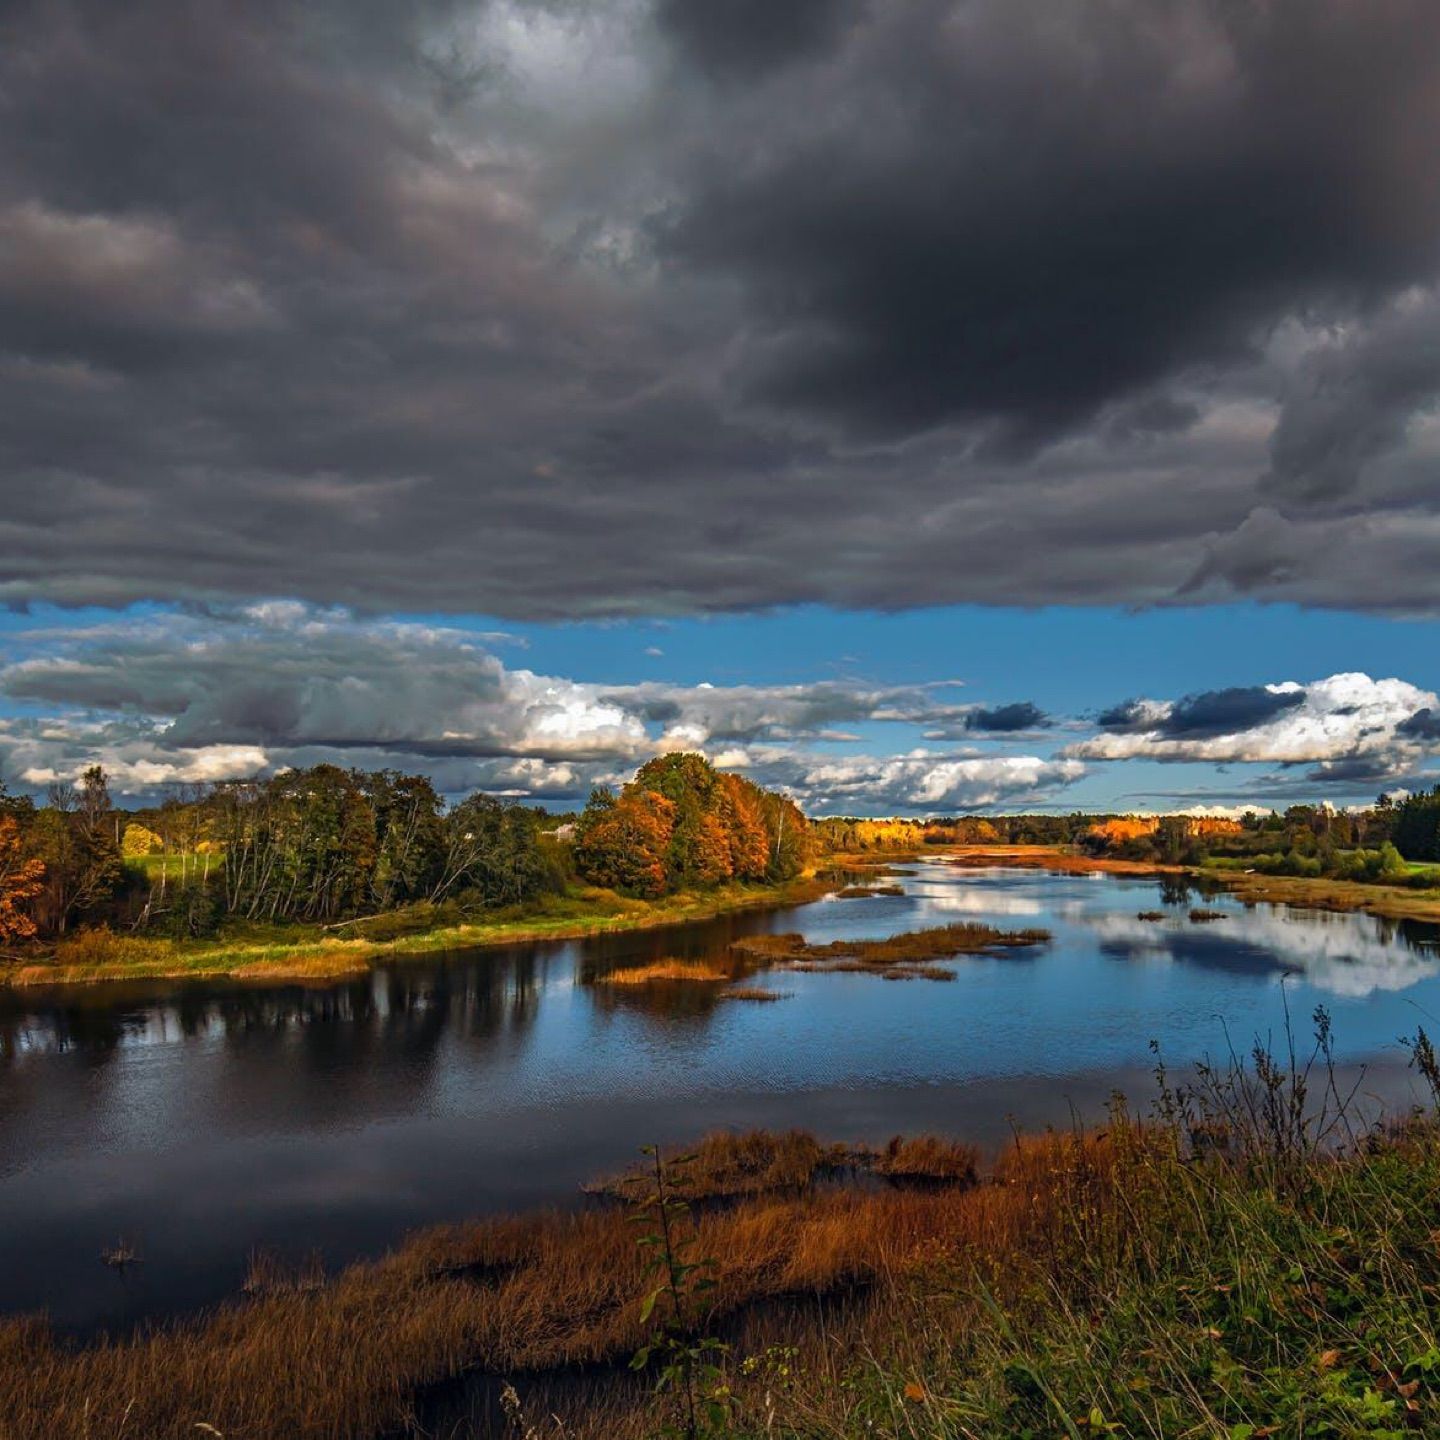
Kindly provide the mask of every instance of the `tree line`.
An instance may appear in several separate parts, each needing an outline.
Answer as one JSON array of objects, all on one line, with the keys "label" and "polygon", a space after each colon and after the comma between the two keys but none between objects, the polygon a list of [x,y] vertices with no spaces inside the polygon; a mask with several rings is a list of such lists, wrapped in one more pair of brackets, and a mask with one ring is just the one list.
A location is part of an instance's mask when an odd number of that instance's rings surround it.
[{"label": "tree line", "polygon": [[160,805],[125,812],[114,807],[104,769],[92,766],[75,785],[53,785],[45,805],[0,793],[0,945],[55,938],[94,925],[184,938],[211,935],[226,923],[334,925],[418,907],[445,907],[448,915],[526,904],[567,889],[575,879],[645,898],[737,882],[774,883],[800,874],[816,849],[811,826],[791,799],[714,768],[698,754],[671,754],[648,762],[620,792],[598,787],[578,818],[552,814],[480,793],[448,806],[425,776],[390,770],[364,771],[323,764],[259,779],[175,787]]},{"label": "tree line", "polygon": [[1433,874],[1409,871],[1405,861],[1438,858],[1418,843],[1418,829],[1411,817],[1416,807],[1411,800],[1398,804],[1383,794],[1373,806],[1342,811],[1328,805],[1298,804],[1279,812],[1248,812],[1232,823],[1179,816],[1159,817],[1146,829],[1125,821],[1098,824],[1080,839],[1089,850],[1131,859],[1246,869],[1269,874],[1412,885],[1422,888],[1434,886]]},{"label": "tree line", "polygon": [[674,753],[649,761],[619,791],[599,786],[578,818],[552,814],[478,793],[449,806],[423,775],[319,765],[262,779],[175,788],[160,805],[128,812],[114,808],[104,770],[92,766],[75,785],[53,785],[44,805],[0,791],[0,946],[59,937],[80,926],[103,924],[178,936],[209,935],[226,922],[335,924],[416,906],[449,906],[452,912],[520,905],[566,889],[573,879],[646,899],[731,883],[775,883],[797,876],[819,855],[949,844],[1074,844],[1135,858],[1229,864],[1288,874],[1433,883],[1430,874],[1407,875],[1405,860],[1440,862],[1440,788],[1354,812],[1299,804],[1280,814],[1247,813],[1237,824],[1201,824],[1166,816],[1148,828],[1116,815],[965,816],[918,820],[841,817],[809,822],[791,798],[714,767],[697,753]]},{"label": "tree line", "polygon": [[571,872],[562,850],[546,832],[554,823],[545,813],[478,793],[448,808],[426,777],[389,770],[366,772],[324,764],[263,779],[186,788],[151,809],[121,813],[113,807],[104,770],[92,766],[75,786],[54,786],[44,807],[22,796],[0,800],[0,943],[62,936],[78,926],[96,923],[191,937],[211,933],[224,921],[334,923],[422,902],[476,908],[521,904],[565,887]]}]

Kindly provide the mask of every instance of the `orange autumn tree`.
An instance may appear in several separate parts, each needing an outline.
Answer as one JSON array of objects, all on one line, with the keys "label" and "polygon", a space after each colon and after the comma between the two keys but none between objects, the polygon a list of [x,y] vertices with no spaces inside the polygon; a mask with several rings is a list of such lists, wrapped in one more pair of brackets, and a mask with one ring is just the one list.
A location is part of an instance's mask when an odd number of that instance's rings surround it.
[{"label": "orange autumn tree", "polygon": [[770,846],[764,811],[764,792],[750,781],[732,773],[722,773],[719,778],[719,815],[728,835],[733,876],[738,879],[759,881],[765,879],[770,860]]},{"label": "orange autumn tree", "polygon": [[764,790],[740,776],[719,772],[700,754],[676,751],[647,762],[618,796],[604,788],[593,793],[577,829],[575,857],[579,873],[589,882],[652,897],[682,889],[708,889],[731,880],[756,881],[787,879],[800,872],[809,856],[808,823],[789,797]]},{"label": "orange autumn tree", "polygon": [[23,907],[41,891],[46,868],[40,859],[24,857],[19,827],[13,816],[0,814],[0,946],[34,937],[37,925]]},{"label": "orange autumn tree", "polygon": [[619,798],[606,788],[594,791],[577,830],[574,860],[581,875],[594,884],[655,899],[667,891],[669,880],[666,862],[675,825],[675,804],[659,794],[628,788]]}]

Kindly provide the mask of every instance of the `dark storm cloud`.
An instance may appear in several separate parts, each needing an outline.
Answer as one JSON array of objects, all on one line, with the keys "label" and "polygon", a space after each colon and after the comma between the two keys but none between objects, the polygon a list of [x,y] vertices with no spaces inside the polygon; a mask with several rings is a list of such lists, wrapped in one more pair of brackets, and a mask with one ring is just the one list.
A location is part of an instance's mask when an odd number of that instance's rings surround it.
[{"label": "dark storm cloud", "polygon": [[[1440,514],[1424,427],[1438,388],[1440,10],[1427,0],[1126,0],[702,3],[698,0],[306,5],[32,0],[0,11],[0,598],[95,602],[298,595],[319,603],[549,617],[738,609],[815,601],[882,609],[939,603],[1199,603],[1242,596],[1429,612],[1440,602]],[[1343,540],[1345,564],[1313,563]]]},{"label": "dark storm cloud", "polygon": [[1162,723],[1160,731],[1167,736],[1197,738],[1235,733],[1266,723],[1285,711],[1303,704],[1306,698],[1304,690],[1282,691],[1263,686],[1252,686],[1194,693],[1176,702]]},{"label": "dark storm cloud", "polygon": [[813,58],[834,42],[844,20],[859,12],[858,0],[788,0],[780,5],[769,0],[658,0],[654,14],[661,30],[690,62],[706,73],[741,80],[753,80],[756,75],[802,58]]},{"label": "dark storm cloud", "polygon": [[1407,196],[1391,193],[1415,123],[1433,135],[1439,14],[1431,6],[1334,3],[1105,5],[1065,0],[1050,6],[920,4],[896,7],[845,59],[808,80],[805,103],[780,144],[764,125],[738,156],[728,133],[666,239],[677,255],[737,276],[752,296],[761,339],[744,383],[756,397],[812,411],[847,428],[904,434],[959,419],[999,420],[1025,437],[1053,434],[1127,392],[1187,367],[1232,360],[1252,346],[1257,330],[1320,295],[1336,303],[1432,276],[1440,193],[1433,175],[1417,175]]},{"label": "dark storm cloud", "polygon": [[966,716],[965,725],[970,731],[1005,733],[1042,728],[1049,724],[1049,718],[1044,711],[1032,702],[1018,702],[995,707],[981,707],[972,711]]},{"label": "dark storm cloud", "polygon": [[1440,741],[1440,714],[1433,708],[1428,707],[1420,709],[1402,722],[1397,728],[1400,734],[1424,741]]},{"label": "dark storm cloud", "polygon": [[1096,717],[1096,723],[1103,729],[1113,731],[1143,731],[1153,728],[1156,718],[1153,708],[1140,700],[1130,699],[1101,711]]}]

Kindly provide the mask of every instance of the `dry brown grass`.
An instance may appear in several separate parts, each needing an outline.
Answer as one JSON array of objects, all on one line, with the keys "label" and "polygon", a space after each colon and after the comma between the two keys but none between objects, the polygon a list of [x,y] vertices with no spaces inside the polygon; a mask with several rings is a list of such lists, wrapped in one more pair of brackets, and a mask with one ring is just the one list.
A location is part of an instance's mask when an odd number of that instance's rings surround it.
[{"label": "dry brown grass", "polygon": [[594,983],[610,985],[640,986],[663,982],[724,983],[732,978],[730,972],[707,962],[668,958],[637,967],[619,969],[597,976]]},{"label": "dry brown grass", "polygon": [[[18,1318],[0,1326],[0,1435],[6,1440],[190,1440],[206,1424],[228,1437],[314,1437],[318,1440],[365,1440],[405,1424],[418,1390],[468,1372],[515,1376],[568,1366],[625,1361],[647,1336],[639,1305],[647,1285],[629,1216],[620,1207],[569,1214],[543,1214],[428,1230],[385,1259],[352,1266],[319,1285],[312,1273],[296,1284],[264,1265],[256,1296],[131,1339],[73,1348],[57,1342],[42,1320]],[[936,1189],[816,1187],[807,1179],[834,1150],[794,1131],[783,1137],[713,1136],[700,1147],[712,1183],[757,1178],[789,1184],[788,1192],[740,1193],[729,1207],[694,1212],[698,1252],[718,1259],[711,1324],[725,1327],[798,1298],[873,1289],[878,1295],[939,1256],[971,1252],[1001,1257],[1018,1245],[1046,1244],[1047,1227],[1072,1222],[1078,1175],[1092,1190],[1103,1174],[1104,1149],[1062,1139],[1028,1143],[999,1183],[972,1187],[974,1152],[936,1140],[898,1142],[880,1155],[894,1178],[911,1177],[920,1165],[966,1183]],[[807,1324],[803,1307],[783,1323]]]},{"label": "dry brown grass", "polygon": [[926,1135],[912,1138],[896,1136],[877,1155],[873,1166],[874,1172],[891,1179],[942,1182],[952,1184],[974,1184],[978,1177],[980,1153],[977,1147],[933,1135]]},{"label": "dry brown grass", "polygon": [[166,963],[173,959],[177,948],[172,940],[118,935],[106,928],[87,928],[61,939],[54,945],[54,961],[57,967],[81,969],[118,964],[137,965]]},{"label": "dry brown grass", "polygon": [[762,1003],[774,1002],[790,998],[790,992],[775,991],[756,986],[736,985],[720,993],[720,999]]},{"label": "dry brown grass", "polygon": [[[810,1132],[794,1130],[783,1132],[755,1131],[737,1133],[721,1131],[708,1134],[689,1150],[684,1164],[675,1166],[671,1182],[677,1197],[695,1201],[807,1188],[820,1176],[851,1166],[858,1152],[851,1146],[822,1144]],[[653,1171],[644,1165],[620,1175],[606,1178],[586,1187],[588,1192],[628,1201],[643,1199],[654,1186]]]},{"label": "dry brown grass", "polygon": [[[924,1181],[954,1185],[976,1183],[980,1158],[977,1147],[933,1134],[910,1138],[897,1136],[880,1149],[861,1144],[823,1144],[807,1131],[792,1130],[787,1132],[753,1131],[743,1133],[715,1132],[705,1137],[677,1162],[678,1151],[668,1157],[674,1169],[670,1181],[677,1196],[693,1203],[782,1192],[798,1193],[826,1180],[851,1180],[865,1174],[897,1181]],[[653,1187],[653,1172],[645,1165],[585,1187],[591,1193],[631,1202],[643,1199]]]},{"label": "dry brown grass", "polygon": [[995,867],[1037,869],[1070,874],[1107,873],[1134,875],[1152,875],[1188,872],[1185,866],[1097,857],[1064,846],[1001,845],[963,845],[947,849],[944,856],[946,863],[962,868],[991,868]]},{"label": "dry brown grass", "polygon": [[982,924],[962,923],[873,940],[846,940],[812,945],[799,934],[759,935],[735,942],[731,950],[756,967],[837,973],[875,973],[890,979],[954,980],[953,973],[931,962],[967,954],[996,954],[1005,950],[1040,945],[1050,940],[1049,931],[1038,929],[1004,931]]}]

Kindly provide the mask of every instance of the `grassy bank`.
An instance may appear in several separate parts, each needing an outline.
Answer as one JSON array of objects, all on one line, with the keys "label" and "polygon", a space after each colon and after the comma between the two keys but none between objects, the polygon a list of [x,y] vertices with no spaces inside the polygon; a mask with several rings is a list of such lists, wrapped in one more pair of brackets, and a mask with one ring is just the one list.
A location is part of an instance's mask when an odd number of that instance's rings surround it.
[{"label": "grassy bank", "polygon": [[603,889],[586,888],[459,923],[435,923],[426,915],[403,912],[328,931],[314,926],[234,926],[216,940],[183,941],[91,931],[74,936],[49,950],[0,962],[0,984],[12,986],[69,985],[144,978],[332,981],[366,973],[378,958],[634,931],[709,919],[750,909],[792,905],[816,899],[833,887],[831,882],[809,877],[773,886],[732,885],[709,891],[677,894],[652,901],[631,899]]},{"label": "grassy bank", "polygon": [[[1183,1106],[1146,1125],[1118,1110],[1104,1131],[1018,1138],[977,1183],[968,1150],[935,1141],[892,1147],[896,1172],[931,1184],[848,1186],[827,1179],[836,1153],[803,1136],[723,1138],[665,1172],[692,1176],[663,1233],[643,1172],[616,1188],[637,1203],[430,1230],[391,1255],[327,1279],[260,1264],[251,1298],[130,1340],[73,1348],[57,1343],[40,1320],[0,1326],[0,1438],[25,1440],[212,1435],[376,1440],[385,1435],[586,1437],[701,1436],[1164,1437],[1365,1437],[1394,1440],[1440,1427],[1440,1138],[1427,1119],[1331,1149],[1294,1107],[1296,1080],[1281,1078],[1197,1111]],[[686,1325],[646,1301],[656,1284],[639,1237],[699,1268],[679,1275]],[[659,1358],[633,1376],[626,1362],[647,1343]]]},{"label": "grassy bank", "polygon": [[1373,882],[1359,882],[1334,879],[1243,873],[1221,868],[1203,868],[1197,873],[1218,883],[1245,903],[1273,903],[1336,911],[1362,911],[1386,918],[1440,922],[1440,890],[1425,891]]},{"label": "grassy bank", "polygon": [[[945,860],[962,868],[997,866],[1040,869],[1069,874],[1106,873],[1120,875],[1192,875],[1220,885],[1245,903],[1273,903],[1337,911],[1362,911],[1386,918],[1423,920],[1440,923],[1440,889],[1426,891],[1384,883],[1249,873],[1231,867],[1171,865],[1091,856],[1071,847],[1030,845],[1018,846],[959,846],[944,853]],[[1431,867],[1410,867],[1418,873]]]},{"label": "grassy bank", "polygon": [[1072,846],[1022,844],[1018,845],[985,844],[948,847],[938,857],[959,868],[977,868],[1000,867],[1047,870],[1055,873],[1074,874],[1106,873],[1141,876],[1187,873],[1187,867],[1147,861],[1139,861],[1093,856]]}]

